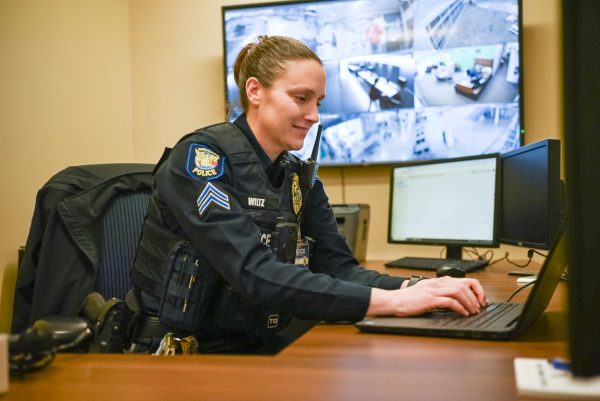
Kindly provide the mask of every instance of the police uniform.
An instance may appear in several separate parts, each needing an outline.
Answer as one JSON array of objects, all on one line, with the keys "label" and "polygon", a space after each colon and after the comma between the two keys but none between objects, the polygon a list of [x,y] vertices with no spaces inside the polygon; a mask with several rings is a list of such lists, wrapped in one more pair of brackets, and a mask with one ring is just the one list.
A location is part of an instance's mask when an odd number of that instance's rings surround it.
[{"label": "police uniform", "polygon": [[[398,289],[404,279],[381,274],[360,267],[339,232],[321,182],[317,179],[309,192],[301,191],[298,185],[300,160],[284,151],[275,162],[270,160],[255,138],[243,114],[234,122],[207,127],[183,137],[156,169],[151,202],[132,275],[134,286],[141,291],[145,311],[160,314],[160,322],[197,336],[201,352],[247,352],[284,327],[292,316],[304,319],[335,321],[357,321],[363,318],[368,308],[372,287]],[[279,237],[287,235],[277,227],[293,227],[299,223],[300,238],[311,238],[311,250],[307,268],[283,260],[273,248],[285,246]]]}]

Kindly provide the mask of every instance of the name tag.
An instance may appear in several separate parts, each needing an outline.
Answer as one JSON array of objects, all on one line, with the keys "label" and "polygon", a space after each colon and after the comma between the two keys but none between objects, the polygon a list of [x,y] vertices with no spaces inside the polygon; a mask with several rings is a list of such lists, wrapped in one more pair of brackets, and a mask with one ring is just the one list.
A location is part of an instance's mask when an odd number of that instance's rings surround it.
[{"label": "name tag", "polygon": [[309,257],[310,245],[307,239],[300,238],[297,242],[296,250],[295,265],[300,266],[307,267],[309,264]]},{"label": "name tag", "polygon": [[279,204],[279,200],[274,198],[270,198],[253,195],[241,195],[240,200],[242,207],[247,208],[262,209],[266,209],[273,210],[278,208]]},{"label": "name tag", "polygon": [[248,205],[251,206],[263,208],[265,207],[265,199],[263,198],[248,197],[247,202],[248,200]]}]

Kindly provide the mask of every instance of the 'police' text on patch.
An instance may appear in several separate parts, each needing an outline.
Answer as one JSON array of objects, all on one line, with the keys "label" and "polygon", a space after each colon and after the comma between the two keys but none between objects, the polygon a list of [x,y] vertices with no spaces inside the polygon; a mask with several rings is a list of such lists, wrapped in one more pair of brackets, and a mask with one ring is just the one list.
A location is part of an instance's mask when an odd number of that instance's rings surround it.
[{"label": "'police' text on patch", "polygon": [[186,168],[188,174],[194,178],[200,179],[211,180],[219,177],[223,174],[225,158],[206,146],[201,144],[191,144],[190,146]]}]

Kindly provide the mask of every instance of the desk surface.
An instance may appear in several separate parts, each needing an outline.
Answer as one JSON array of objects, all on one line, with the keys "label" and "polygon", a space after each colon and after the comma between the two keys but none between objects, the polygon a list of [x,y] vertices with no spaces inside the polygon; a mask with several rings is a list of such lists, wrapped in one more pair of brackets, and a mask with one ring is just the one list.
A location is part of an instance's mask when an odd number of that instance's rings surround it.
[{"label": "desk surface", "polygon": [[[360,333],[353,325],[318,325],[276,356],[241,356],[207,355],[164,357],[145,355],[91,354],[60,354],[46,370],[28,374],[22,379],[12,379],[9,391],[0,400],[57,400],[74,399],[97,400],[221,400],[435,400],[486,401],[526,399],[517,397],[512,360],[516,357],[545,357],[566,356],[565,284],[561,282],[545,314],[516,341],[503,342]],[[515,278],[505,274],[514,267],[507,265],[496,265],[469,275],[481,279],[490,300],[504,300],[517,288]],[[397,275],[411,275],[414,271],[380,268],[381,263],[368,263],[369,267]],[[522,301],[528,295],[525,289],[515,300]]]}]

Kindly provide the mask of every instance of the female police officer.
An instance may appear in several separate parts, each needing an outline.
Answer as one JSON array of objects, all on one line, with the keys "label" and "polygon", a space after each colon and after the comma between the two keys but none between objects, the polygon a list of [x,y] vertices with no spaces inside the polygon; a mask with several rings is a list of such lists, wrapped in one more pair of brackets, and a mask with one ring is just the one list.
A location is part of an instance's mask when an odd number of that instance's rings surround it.
[{"label": "female police officer", "polygon": [[[485,302],[484,292],[478,280],[443,278],[420,281],[414,286],[407,280],[367,270],[358,265],[338,230],[321,182],[317,178],[310,192],[303,184],[303,162],[286,152],[301,149],[308,131],[319,119],[317,108],[325,95],[325,75],[322,62],[310,49],[295,39],[278,36],[262,36],[241,50],[234,65],[234,74],[245,113],[234,122],[208,126],[186,136],[158,163],[149,209],[131,276],[147,314],[158,314],[163,329],[197,336],[200,352],[254,352],[289,322],[291,316],[307,319],[334,321],[357,321],[368,315],[414,315],[436,308],[448,308],[465,315],[477,313]],[[309,249],[308,267],[295,264],[297,247],[300,253]]]}]

